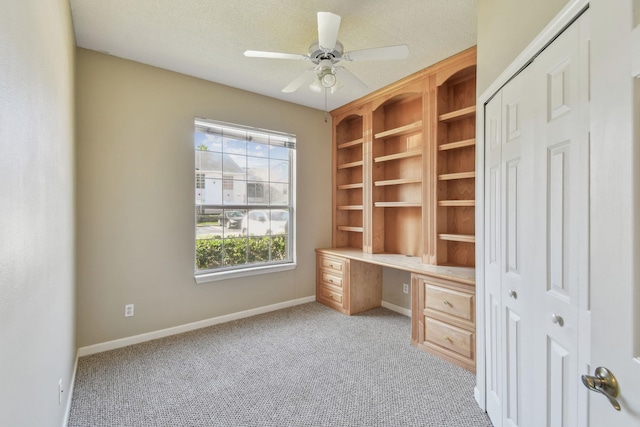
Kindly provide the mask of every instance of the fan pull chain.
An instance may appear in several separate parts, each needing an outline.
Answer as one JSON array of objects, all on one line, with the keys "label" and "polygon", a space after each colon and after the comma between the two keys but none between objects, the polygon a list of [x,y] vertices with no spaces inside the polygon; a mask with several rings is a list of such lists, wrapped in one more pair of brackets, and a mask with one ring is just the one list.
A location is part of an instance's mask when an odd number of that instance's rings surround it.
[{"label": "fan pull chain", "polygon": [[324,88],[324,96],[325,106],[324,110],[325,110],[324,122],[327,123],[328,123],[328,119],[327,102],[327,93],[328,89],[326,88]]}]

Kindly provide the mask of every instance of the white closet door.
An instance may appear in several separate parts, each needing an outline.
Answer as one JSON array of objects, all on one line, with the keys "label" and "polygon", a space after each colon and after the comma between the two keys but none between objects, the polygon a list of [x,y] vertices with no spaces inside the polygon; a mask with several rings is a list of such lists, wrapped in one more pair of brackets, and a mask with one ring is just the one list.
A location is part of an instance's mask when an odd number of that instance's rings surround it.
[{"label": "white closet door", "polygon": [[527,82],[529,72],[527,68],[517,76],[486,105],[486,174],[485,235],[485,259],[487,331],[487,411],[495,425],[521,426],[528,417],[525,403],[528,398],[528,385],[532,379],[530,369],[526,369],[527,364],[531,365],[530,335],[532,330],[530,317],[527,313],[531,305],[531,285],[525,281],[529,256],[526,242],[531,236],[527,229],[528,219],[532,208],[529,196],[532,190],[532,146],[531,129],[526,128],[531,114]]},{"label": "white closet door", "polygon": [[581,360],[588,361],[588,354],[580,353],[580,346],[589,335],[588,313],[589,233],[589,168],[588,57],[586,49],[588,36],[588,18],[585,14],[580,18],[539,55],[531,66],[530,84],[534,97],[533,101],[538,113],[534,118],[534,190],[531,196],[535,211],[531,216],[534,238],[530,243],[534,255],[532,259],[533,313],[534,333],[532,337],[535,350],[533,368],[536,380],[531,385],[535,398],[530,404],[535,407],[533,426],[578,426],[578,407],[585,405],[586,393],[580,382],[580,376],[584,371]]},{"label": "white closet door", "polygon": [[586,392],[578,388],[580,375],[588,359],[588,354],[579,354],[580,345],[588,341],[588,267],[588,99],[586,37],[587,20],[584,16],[566,30],[529,65],[498,92],[485,107],[485,245],[484,249],[486,346],[486,389],[487,411],[495,426],[577,426],[579,401],[586,402]]},{"label": "white closet door", "polygon": [[503,324],[501,303],[502,297],[501,281],[502,261],[502,203],[501,199],[502,175],[501,157],[502,153],[502,91],[500,91],[485,105],[485,201],[484,246],[485,299],[485,340],[486,366],[485,370],[486,394],[486,410],[495,427],[502,427],[503,378],[502,351],[503,346],[502,337]]}]

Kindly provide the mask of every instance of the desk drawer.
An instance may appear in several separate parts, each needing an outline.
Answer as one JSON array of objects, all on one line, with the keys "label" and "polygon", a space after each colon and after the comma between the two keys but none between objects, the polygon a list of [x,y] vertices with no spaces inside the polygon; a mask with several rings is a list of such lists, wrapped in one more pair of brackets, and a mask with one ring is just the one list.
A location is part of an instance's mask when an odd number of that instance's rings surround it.
[{"label": "desk drawer", "polygon": [[345,260],[340,258],[328,256],[323,254],[319,256],[319,267],[322,269],[331,271],[335,273],[341,277],[344,271],[345,267]]},{"label": "desk drawer", "polygon": [[321,280],[323,284],[329,285],[341,288],[343,287],[343,277],[341,276],[335,275],[323,270],[320,271],[321,276]]},{"label": "desk drawer", "polygon": [[321,293],[323,298],[333,301],[337,303],[342,304],[343,299],[343,295],[342,292],[337,291],[333,289],[324,286],[322,287],[321,288]]},{"label": "desk drawer", "polygon": [[425,285],[425,308],[435,310],[469,321],[474,321],[474,312],[475,302],[472,294],[462,292],[427,283]]},{"label": "desk drawer", "polygon": [[427,317],[425,320],[425,341],[453,351],[467,358],[473,359],[474,333]]}]

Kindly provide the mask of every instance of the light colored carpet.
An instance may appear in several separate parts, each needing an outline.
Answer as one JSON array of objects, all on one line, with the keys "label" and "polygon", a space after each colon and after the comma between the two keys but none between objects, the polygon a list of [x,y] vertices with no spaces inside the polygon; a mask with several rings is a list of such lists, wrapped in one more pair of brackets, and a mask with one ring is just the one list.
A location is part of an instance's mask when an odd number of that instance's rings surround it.
[{"label": "light colored carpet", "polygon": [[473,427],[492,426],[486,414],[479,409],[473,397],[474,374],[410,346],[410,319],[381,307],[350,318],[315,302],[299,306],[81,358],[78,366],[69,423],[70,427],[128,426],[430,426]]}]

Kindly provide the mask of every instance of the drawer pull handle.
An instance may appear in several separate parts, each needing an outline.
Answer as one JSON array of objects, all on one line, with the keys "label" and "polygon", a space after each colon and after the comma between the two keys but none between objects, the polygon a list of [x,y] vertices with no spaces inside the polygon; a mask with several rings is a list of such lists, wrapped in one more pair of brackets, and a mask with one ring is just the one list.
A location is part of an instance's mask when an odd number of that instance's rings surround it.
[{"label": "drawer pull handle", "polygon": [[329,264],[330,268],[334,268],[334,265],[333,264]]},{"label": "drawer pull handle", "polygon": [[443,303],[448,306],[452,307],[452,304],[447,300],[446,299]]},{"label": "drawer pull handle", "polygon": [[329,281],[330,283],[334,283],[333,279],[329,279]]},{"label": "drawer pull handle", "polygon": [[452,339],[448,336],[444,335],[446,336],[443,337],[445,341],[452,342]]}]

